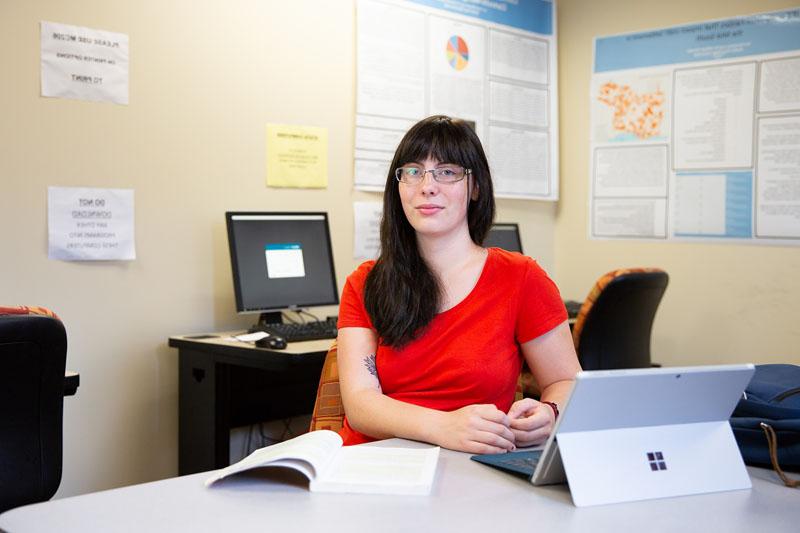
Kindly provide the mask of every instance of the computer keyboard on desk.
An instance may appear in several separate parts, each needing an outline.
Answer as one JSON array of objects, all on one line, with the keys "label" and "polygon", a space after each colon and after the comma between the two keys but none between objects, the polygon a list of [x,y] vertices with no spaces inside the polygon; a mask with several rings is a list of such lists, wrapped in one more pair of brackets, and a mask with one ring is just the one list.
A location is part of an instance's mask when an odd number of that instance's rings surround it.
[{"label": "computer keyboard on desk", "polygon": [[320,322],[296,323],[282,323],[262,324],[257,328],[268,333],[282,337],[288,342],[294,342],[325,339],[333,339],[337,337],[336,321],[318,321]]},{"label": "computer keyboard on desk", "polygon": [[572,300],[566,300],[564,302],[569,318],[576,318],[578,315],[582,306],[583,302]]}]

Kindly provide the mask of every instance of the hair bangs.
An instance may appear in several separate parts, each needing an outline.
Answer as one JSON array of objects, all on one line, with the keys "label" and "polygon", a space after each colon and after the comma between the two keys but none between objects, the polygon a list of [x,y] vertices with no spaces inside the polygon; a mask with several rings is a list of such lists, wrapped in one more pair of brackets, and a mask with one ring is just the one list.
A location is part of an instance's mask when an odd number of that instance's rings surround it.
[{"label": "hair bangs", "polygon": [[469,148],[469,144],[462,129],[463,126],[444,118],[423,124],[415,131],[410,131],[400,151],[397,155],[397,164],[401,165],[414,162],[418,162],[431,158],[443,163],[451,163],[469,167],[474,163]]},{"label": "hair bangs", "polygon": [[451,123],[446,123],[439,127],[431,140],[429,150],[426,155],[439,162],[457,164],[468,168],[473,166],[474,159],[466,148],[466,140],[464,136],[464,132]]}]

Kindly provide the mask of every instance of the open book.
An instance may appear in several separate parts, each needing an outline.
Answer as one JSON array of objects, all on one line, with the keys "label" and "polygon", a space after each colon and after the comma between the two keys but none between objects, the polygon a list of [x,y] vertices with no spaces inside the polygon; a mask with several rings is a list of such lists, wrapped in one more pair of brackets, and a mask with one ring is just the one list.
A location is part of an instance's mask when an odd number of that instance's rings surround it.
[{"label": "open book", "polygon": [[369,446],[344,446],[341,437],[333,431],[321,430],[301,435],[293,439],[259,449],[240,461],[214,473],[205,483],[207,487],[230,475],[252,469],[264,467],[288,467],[303,473],[310,481],[310,490],[314,492],[366,493],[377,494],[408,494],[423,495],[430,494],[439,454],[439,447],[419,448],[405,448]]}]

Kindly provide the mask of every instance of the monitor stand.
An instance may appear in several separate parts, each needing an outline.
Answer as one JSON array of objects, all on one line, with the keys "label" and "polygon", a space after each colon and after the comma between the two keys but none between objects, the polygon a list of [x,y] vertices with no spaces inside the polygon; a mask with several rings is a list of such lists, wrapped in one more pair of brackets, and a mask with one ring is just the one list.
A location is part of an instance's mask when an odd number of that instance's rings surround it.
[{"label": "monitor stand", "polygon": [[257,322],[257,323],[250,327],[248,331],[252,333],[254,332],[263,331],[266,326],[270,324],[281,323],[283,322],[282,317],[282,311],[274,311],[272,312],[265,312],[261,313]]}]

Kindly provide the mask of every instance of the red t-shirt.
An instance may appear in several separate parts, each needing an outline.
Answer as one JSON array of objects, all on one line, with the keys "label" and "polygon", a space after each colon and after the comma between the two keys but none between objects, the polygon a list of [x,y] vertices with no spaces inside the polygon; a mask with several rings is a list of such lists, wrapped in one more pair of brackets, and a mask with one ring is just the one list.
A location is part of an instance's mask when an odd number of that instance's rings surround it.
[{"label": "red t-shirt", "polygon": [[[442,411],[452,411],[471,404],[494,404],[500,411],[507,412],[513,402],[522,359],[519,345],[546,333],[567,319],[566,311],[556,286],[534,260],[526,256],[496,248],[489,248],[485,264],[477,283],[470,293],[454,307],[435,316],[420,337],[399,350],[379,344],[376,355],[377,371],[383,394],[398,400]],[[360,265],[347,279],[340,304],[338,327],[373,327],[365,308],[363,294],[367,275],[374,265],[374,260]],[[343,428],[340,432],[346,446],[375,440],[351,428],[345,416]]]}]

